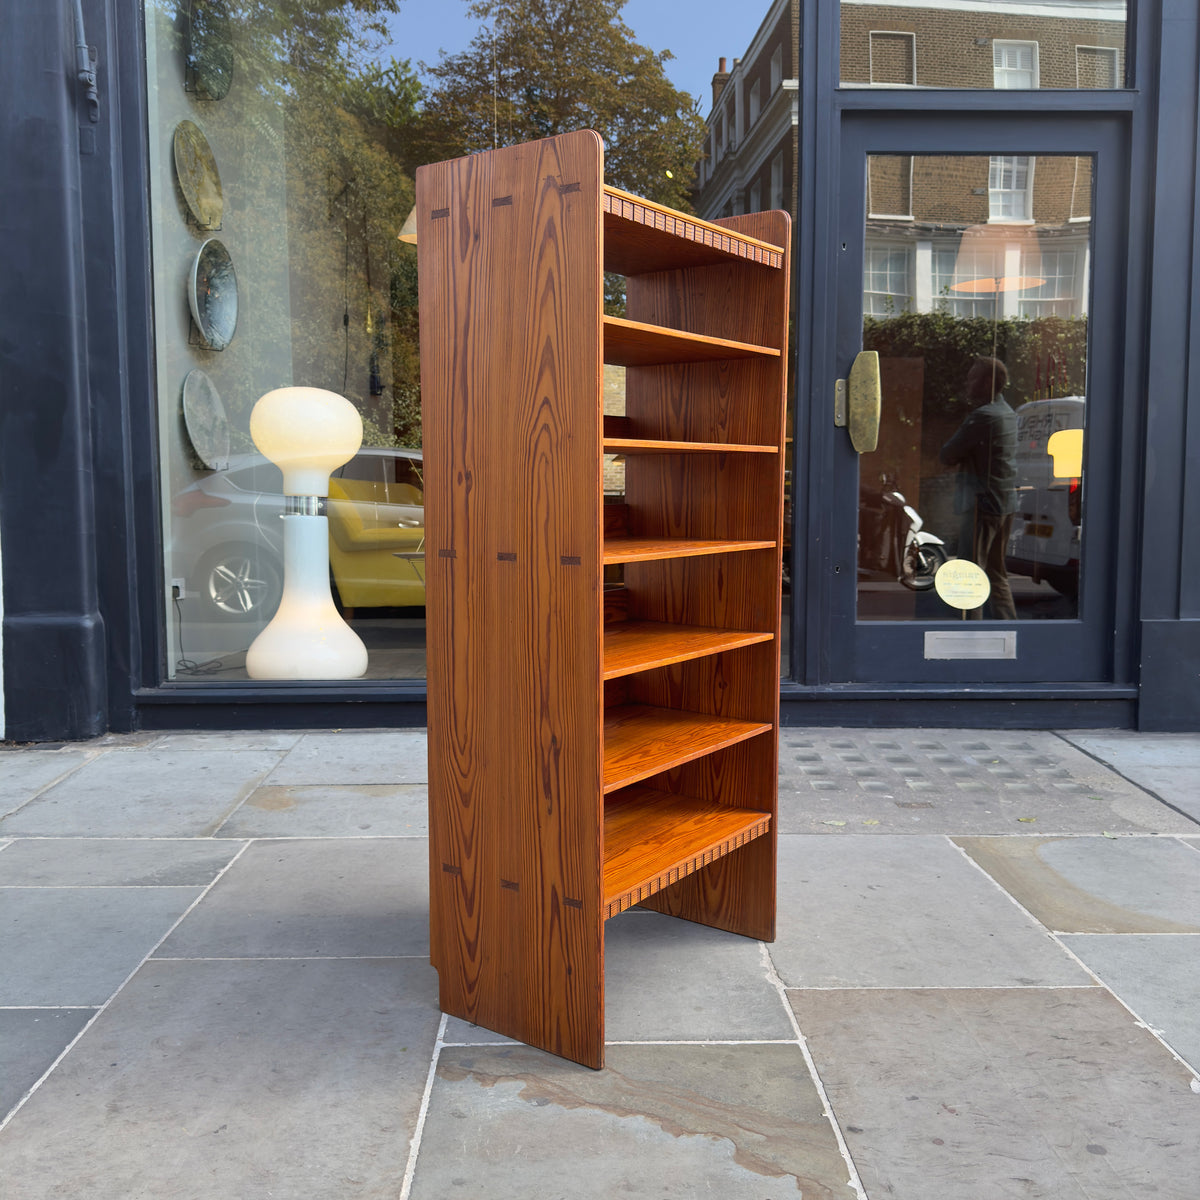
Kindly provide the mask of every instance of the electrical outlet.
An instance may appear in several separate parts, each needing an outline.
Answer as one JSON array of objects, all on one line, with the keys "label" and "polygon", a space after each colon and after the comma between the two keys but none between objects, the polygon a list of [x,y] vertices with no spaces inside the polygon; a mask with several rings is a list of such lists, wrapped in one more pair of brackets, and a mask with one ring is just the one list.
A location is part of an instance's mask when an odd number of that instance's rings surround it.
[{"label": "electrical outlet", "polygon": [[182,600],[185,596],[185,581],[181,577],[170,580],[171,596],[173,600]]}]

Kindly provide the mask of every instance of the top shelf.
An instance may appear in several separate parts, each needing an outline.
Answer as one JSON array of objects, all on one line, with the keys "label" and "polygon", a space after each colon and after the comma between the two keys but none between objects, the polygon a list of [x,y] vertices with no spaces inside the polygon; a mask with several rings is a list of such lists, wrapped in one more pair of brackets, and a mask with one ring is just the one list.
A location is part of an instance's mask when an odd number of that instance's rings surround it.
[{"label": "top shelf", "polygon": [[770,243],[735,233],[725,227],[679,213],[606,185],[603,196],[604,224],[604,269],[629,276],[685,267],[714,265],[736,260],[780,271],[784,262],[784,249]]}]

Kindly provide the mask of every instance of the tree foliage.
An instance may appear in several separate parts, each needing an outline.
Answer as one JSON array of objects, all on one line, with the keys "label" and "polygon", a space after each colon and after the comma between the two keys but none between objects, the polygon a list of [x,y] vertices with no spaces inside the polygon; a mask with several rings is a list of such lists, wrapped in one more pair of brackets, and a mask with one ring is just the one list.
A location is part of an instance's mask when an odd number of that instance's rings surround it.
[{"label": "tree foliage", "polygon": [[676,208],[691,210],[688,189],[701,148],[704,126],[693,99],[673,86],[662,69],[671,52],[656,52],[637,43],[621,16],[624,0],[479,0],[469,10],[482,24],[469,48],[427,68],[434,83],[423,110],[418,134],[422,160],[433,161],[585,128],[595,129],[605,141],[606,179],[615,185]]}]

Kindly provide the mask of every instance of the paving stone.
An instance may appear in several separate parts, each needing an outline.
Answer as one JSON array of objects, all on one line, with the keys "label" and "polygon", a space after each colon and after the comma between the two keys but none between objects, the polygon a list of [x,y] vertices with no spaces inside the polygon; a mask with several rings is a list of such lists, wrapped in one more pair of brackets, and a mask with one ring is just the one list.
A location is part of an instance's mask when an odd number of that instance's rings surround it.
[{"label": "paving stone", "polygon": [[428,877],[426,840],[412,839],[312,840],[258,842],[251,845],[164,943],[158,957],[373,957],[403,955],[428,956]]},{"label": "paving stone", "polygon": [[1200,780],[1200,733],[1160,734],[1124,731],[1084,732],[1069,731],[1059,735],[1065,740],[1119,770],[1158,767],[1191,768],[1199,772],[1196,779]]},{"label": "paving stone", "polygon": [[780,1001],[778,990],[767,977],[761,943],[733,934],[655,913],[632,910],[608,921],[605,928],[605,1034],[607,1041],[702,1040],[766,1040],[794,1038],[792,1024]]},{"label": "paving stone", "polygon": [[91,1008],[69,1008],[33,1009],[0,1009],[0,1122],[52,1065],[56,1059],[92,1016],[95,1010]]},{"label": "paving stone", "polygon": [[[1194,833],[1196,825],[1051,732],[939,731],[935,741],[924,732],[858,730],[850,742],[839,731],[784,728],[780,737],[780,833],[832,832],[999,834],[1025,831],[1026,824],[1048,833],[1151,832]],[[912,791],[918,791],[933,807],[918,812],[901,807]],[[855,756],[869,764],[867,769],[855,767]],[[856,756],[844,747],[857,747]]]},{"label": "paving stone", "polygon": [[1103,989],[796,991],[789,995],[868,1197],[1070,1200],[1194,1200],[1200,1169],[1200,1097],[1191,1088],[1192,1076]]},{"label": "paving stone", "polygon": [[19,749],[15,750],[0,750],[0,816],[14,812],[27,803],[43,790],[89,761],[95,755],[79,750],[42,750]]},{"label": "paving stone", "polygon": [[113,888],[3,888],[0,893],[0,1007],[93,1006],[103,1005],[203,890],[195,887]]},{"label": "paving stone", "polygon": [[1176,839],[1153,837],[1079,837],[1050,839],[1030,838],[957,838],[953,839],[1025,908],[1050,930],[1080,933],[1200,933],[1200,858]]},{"label": "paving stone", "polygon": [[780,977],[788,987],[996,987],[1086,984],[1090,979],[1057,944],[945,838],[787,835],[779,838],[778,937],[768,950]]},{"label": "paving stone", "polygon": [[1200,1005],[1196,1004],[1200,989],[1200,935],[1068,935],[1061,940],[1142,1020],[1155,1030],[1200,1074]]},{"label": "paving stone", "polygon": [[190,839],[21,839],[0,855],[0,886],[207,886],[240,850],[240,843]]},{"label": "paving stone", "polygon": [[5,1200],[168,1198],[172,1200],[265,1200],[269,1197],[370,1198],[399,1196],[438,1024],[432,969],[416,961],[148,962],[0,1135],[0,1176]]},{"label": "paving stone", "polygon": [[309,733],[304,735],[273,772],[267,782],[272,785],[359,784],[390,785],[400,783],[427,783],[427,738],[424,730],[400,730],[396,731],[348,731],[337,733]]},{"label": "paving stone", "polygon": [[281,786],[267,785],[257,788],[217,832],[218,837],[370,837],[426,836],[428,828],[428,789],[426,784]]},{"label": "paving stone", "polygon": [[221,753],[231,750],[253,750],[285,752],[295,747],[303,735],[302,731],[243,730],[236,731],[180,732],[159,735],[158,746],[167,750],[212,750]]},{"label": "paving stone", "polygon": [[411,1194],[413,1200],[527,1200],[531,1198],[692,1200],[701,1195],[730,1200],[763,1200],[802,1195],[807,1200],[853,1200],[847,1171],[798,1046],[691,1046],[609,1046],[605,1071],[592,1071],[525,1047],[446,1048],[440,1056]]},{"label": "paving stone", "polygon": [[154,745],[140,750],[114,749],[94,758],[14,814],[0,821],[0,833],[39,836],[90,837],[169,837],[210,835],[280,760],[278,753],[262,751],[175,751]]}]

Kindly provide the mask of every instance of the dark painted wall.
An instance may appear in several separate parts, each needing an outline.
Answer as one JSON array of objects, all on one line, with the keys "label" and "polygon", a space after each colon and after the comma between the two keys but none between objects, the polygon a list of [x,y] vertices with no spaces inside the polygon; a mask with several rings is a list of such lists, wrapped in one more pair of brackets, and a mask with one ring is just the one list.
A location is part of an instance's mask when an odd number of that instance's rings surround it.
[{"label": "dark painted wall", "polygon": [[1200,244],[1200,204],[1198,136],[1200,121],[1200,17],[1195,0],[1163,0],[1160,78],[1152,81],[1158,102],[1155,185],[1153,194],[1146,419],[1144,444],[1145,476],[1140,546],[1139,597],[1141,628],[1139,727],[1146,729],[1200,729],[1200,303]]},{"label": "dark painted wall", "polygon": [[100,610],[95,565],[97,499],[93,480],[83,208],[84,157],[95,157],[97,127],[91,124],[75,80],[74,23],[69,3],[33,7],[5,0],[0,11],[0,44],[6,47],[4,70],[0,71],[0,162],[0,237],[5,247],[5,269],[0,275],[0,357],[0,475],[5,614],[4,630],[7,736],[15,740],[90,736],[107,728],[104,622]]}]

